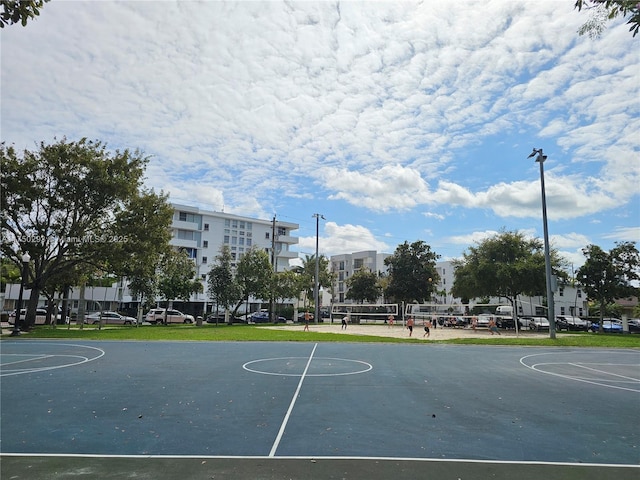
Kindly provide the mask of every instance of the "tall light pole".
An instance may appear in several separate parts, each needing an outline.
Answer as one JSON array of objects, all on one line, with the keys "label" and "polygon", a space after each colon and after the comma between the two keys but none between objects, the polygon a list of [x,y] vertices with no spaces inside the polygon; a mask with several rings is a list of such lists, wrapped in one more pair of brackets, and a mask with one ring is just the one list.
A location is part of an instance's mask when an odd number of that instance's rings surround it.
[{"label": "tall light pole", "polygon": [[555,339],[556,337],[555,319],[553,278],[552,274],[551,265],[549,239],[547,221],[546,200],[543,163],[548,157],[543,154],[543,150],[534,148],[532,152],[527,158],[537,157],[535,161],[539,163],[540,167],[541,189],[543,224],[544,237],[545,267],[548,315],[550,338]]},{"label": "tall light pole", "polygon": [[314,292],[314,304],[315,308],[314,319],[314,323],[318,324],[319,312],[319,221],[321,218],[325,221],[325,217],[322,215],[317,213],[312,216],[316,219],[316,241],[315,264],[315,269]]},{"label": "tall light pole", "polygon": [[[11,336],[17,336],[21,334],[20,327],[20,320],[23,296],[23,292],[28,273],[28,269],[31,258],[28,253],[24,253],[21,258],[23,263],[21,279],[19,293],[16,310],[16,314],[14,320],[14,327],[12,331]],[[25,317],[26,319],[26,312]]]}]

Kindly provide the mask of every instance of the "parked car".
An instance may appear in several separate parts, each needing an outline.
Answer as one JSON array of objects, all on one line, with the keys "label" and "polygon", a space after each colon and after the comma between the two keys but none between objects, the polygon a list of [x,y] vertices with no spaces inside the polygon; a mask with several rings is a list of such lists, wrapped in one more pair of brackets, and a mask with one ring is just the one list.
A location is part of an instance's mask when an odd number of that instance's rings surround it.
[{"label": "parked car", "polygon": [[493,318],[494,317],[490,314],[481,314],[477,315],[477,327],[487,327],[489,323]]},{"label": "parked car", "polygon": [[628,322],[629,332],[632,333],[640,333],[640,319],[629,319]]},{"label": "parked car", "polygon": [[[177,310],[170,309],[166,313],[166,323],[194,323],[195,320],[193,316],[188,314],[185,314]],[[165,314],[165,308],[156,308],[150,310],[145,317],[145,321],[153,324],[160,323],[164,322]]]},{"label": "parked car", "polygon": [[513,317],[505,317],[497,316],[496,319],[496,324],[498,328],[505,329],[515,329],[515,321]]},{"label": "parked car", "polygon": [[[252,314],[250,318],[253,323],[267,323],[271,322],[271,318],[268,311],[260,311]],[[286,323],[286,319],[279,315],[276,319],[276,323]]]},{"label": "parked car", "polygon": [[[37,308],[35,314],[36,312],[35,325],[42,325],[46,323],[47,314],[47,310],[43,308]],[[8,319],[8,323],[12,325],[15,324],[16,310],[9,313]],[[20,322],[23,323],[25,318],[26,313],[26,309],[20,309]],[[61,314],[53,315],[52,317],[52,322],[58,322],[61,318]]]},{"label": "parked car", "polygon": [[444,324],[445,327],[452,327],[457,328],[455,327],[465,328],[468,324],[468,319],[461,317],[456,317],[447,317]]},{"label": "parked car", "polygon": [[[615,319],[603,319],[602,327],[604,333],[623,333],[623,327],[619,320]],[[593,332],[600,332],[600,322],[595,322],[591,324],[590,329]]]},{"label": "parked car", "polygon": [[[211,312],[206,318],[206,323],[210,323],[214,324],[219,323],[225,323],[225,312],[217,312],[219,313]],[[245,323],[246,321],[244,317],[237,317],[239,316],[232,317],[230,313],[229,318],[233,323]]]},{"label": "parked car", "polygon": [[[549,330],[549,322],[547,318],[543,317],[527,317],[525,320],[523,317],[523,323],[529,330],[538,332],[540,331]],[[524,322],[526,319],[526,323]]]},{"label": "parked car", "polygon": [[136,319],[132,317],[122,315],[116,312],[112,311],[105,311],[101,312],[95,312],[85,316],[84,323],[93,324],[99,324],[102,318],[102,324],[131,325],[136,324]]},{"label": "parked car", "polygon": [[[297,321],[300,322],[304,323],[305,319],[305,312],[299,312],[297,316]],[[314,319],[314,314],[310,312],[309,313],[309,321],[313,321]]]},{"label": "parked car", "polygon": [[556,330],[579,331],[587,331],[591,323],[578,317],[570,316],[557,316],[556,319]]}]

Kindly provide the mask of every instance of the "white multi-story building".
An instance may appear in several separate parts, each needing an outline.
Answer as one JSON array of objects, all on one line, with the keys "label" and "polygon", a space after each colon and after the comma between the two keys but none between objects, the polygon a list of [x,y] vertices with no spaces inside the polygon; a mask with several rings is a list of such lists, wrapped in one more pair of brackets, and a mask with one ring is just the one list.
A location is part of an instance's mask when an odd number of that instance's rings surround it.
[{"label": "white multi-story building", "polygon": [[335,279],[333,287],[333,303],[350,303],[345,297],[348,289],[346,282],[349,277],[355,272],[364,267],[370,271],[379,274],[386,274],[387,268],[383,261],[391,254],[378,253],[375,251],[363,251],[350,254],[335,255],[330,257],[330,266],[331,272],[335,274]]},{"label": "white multi-story building", "polygon": [[172,233],[171,245],[185,250],[195,263],[198,277],[202,279],[205,293],[193,295],[191,301],[206,306],[207,275],[223,245],[227,245],[230,249],[234,265],[249,249],[257,247],[265,250],[277,271],[289,270],[289,260],[298,257],[298,253],[290,250],[291,246],[298,243],[298,239],[290,234],[299,228],[298,224],[280,221],[275,218],[271,220],[262,220],[220,212],[202,210],[196,207],[178,204],[172,204],[174,211],[171,227]]}]

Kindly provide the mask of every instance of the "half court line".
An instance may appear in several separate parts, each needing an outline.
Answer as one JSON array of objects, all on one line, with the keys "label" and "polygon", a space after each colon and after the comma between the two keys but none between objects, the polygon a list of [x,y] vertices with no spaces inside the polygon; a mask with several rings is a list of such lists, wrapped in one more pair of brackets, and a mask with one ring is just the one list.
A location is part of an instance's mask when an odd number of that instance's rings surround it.
[{"label": "half court line", "polygon": [[299,394],[301,387],[313,358],[313,356],[318,345],[319,344],[315,343],[313,348],[299,382],[289,407],[274,443],[269,454],[269,457],[274,457],[282,437],[290,416]]}]

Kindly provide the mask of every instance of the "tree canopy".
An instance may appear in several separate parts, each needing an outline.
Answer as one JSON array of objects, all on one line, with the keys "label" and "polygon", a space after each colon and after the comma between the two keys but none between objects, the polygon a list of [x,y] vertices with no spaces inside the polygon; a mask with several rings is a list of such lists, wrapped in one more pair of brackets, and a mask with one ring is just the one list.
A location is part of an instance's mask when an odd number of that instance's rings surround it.
[{"label": "tree canopy", "polygon": [[[578,269],[576,277],[583,287],[589,298],[598,302],[601,320],[608,304],[619,298],[638,295],[637,283],[640,278],[640,255],[634,242],[618,242],[614,248],[607,252],[597,245],[589,245],[583,251],[586,258],[585,264]],[[600,332],[604,327],[600,321]]]},{"label": "tree canopy", "polygon": [[222,307],[226,310],[243,299],[243,293],[234,276],[232,264],[232,257],[229,245],[223,245],[208,273],[208,295],[212,302],[216,303],[216,308]]},{"label": "tree canopy", "polygon": [[26,26],[28,21],[35,19],[35,17],[39,16],[41,10],[45,3],[49,2],[51,0],[0,0],[0,5],[2,6],[2,10],[0,13],[0,28],[4,28],[5,26],[20,23],[23,27]]},{"label": "tree canopy", "polygon": [[[545,262],[543,243],[538,239],[528,239],[522,233],[504,231],[479,243],[464,253],[462,259],[455,263],[454,283],[451,292],[454,296],[466,299],[485,297],[503,297],[509,300],[513,305],[518,295],[523,294],[532,296],[544,295],[546,291]],[[566,276],[561,269],[562,263],[556,252],[551,251],[552,266],[558,276]]]},{"label": "tree canopy", "polygon": [[590,19],[577,31],[581,35],[587,34],[592,38],[598,37],[602,32],[607,21],[619,17],[628,18],[629,31],[633,33],[634,38],[640,29],[640,3],[636,0],[576,0],[574,7],[580,11],[583,9],[588,10],[591,14]]},{"label": "tree canopy", "polygon": [[367,301],[370,303],[375,303],[382,293],[382,289],[378,282],[378,276],[377,274],[366,269],[359,269],[352,276],[347,279],[346,283],[348,287],[346,298],[351,299],[357,302],[362,302]]},{"label": "tree canopy", "polygon": [[417,241],[410,244],[406,241],[398,246],[393,254],[384,260],[388,268],[388,282],[385,294],[386,298],[392,298],[397,302],[414,302],[423,303],[430,299],[439,280],[439,276],[436,269],[436,261],[440,256],[431,251],[431,247],[422,241]]},{"label": "tree canopy", "polygon": [[82,273],[99,271],[119,275],[127,275],[139,270],[141,266],[159,256],[168,246],[171,207],[167,205],[165,197],[142,189],[142,180],[147,161],[139,152],[109,152],[103,144],[82,139],[76,142],[64,139],[51,144],[41,143],[38,150],[19,153],[11,146],[0,143],[0,157],[2,172],[0,183],[0,202],[3,206],[1,254],[20,268],[22,254],[26,252],[31,256],[30,269],[27,282],[32,291],[27,316],[32,316],[41,293],[52,294],[68,285],[79,284]]}]

